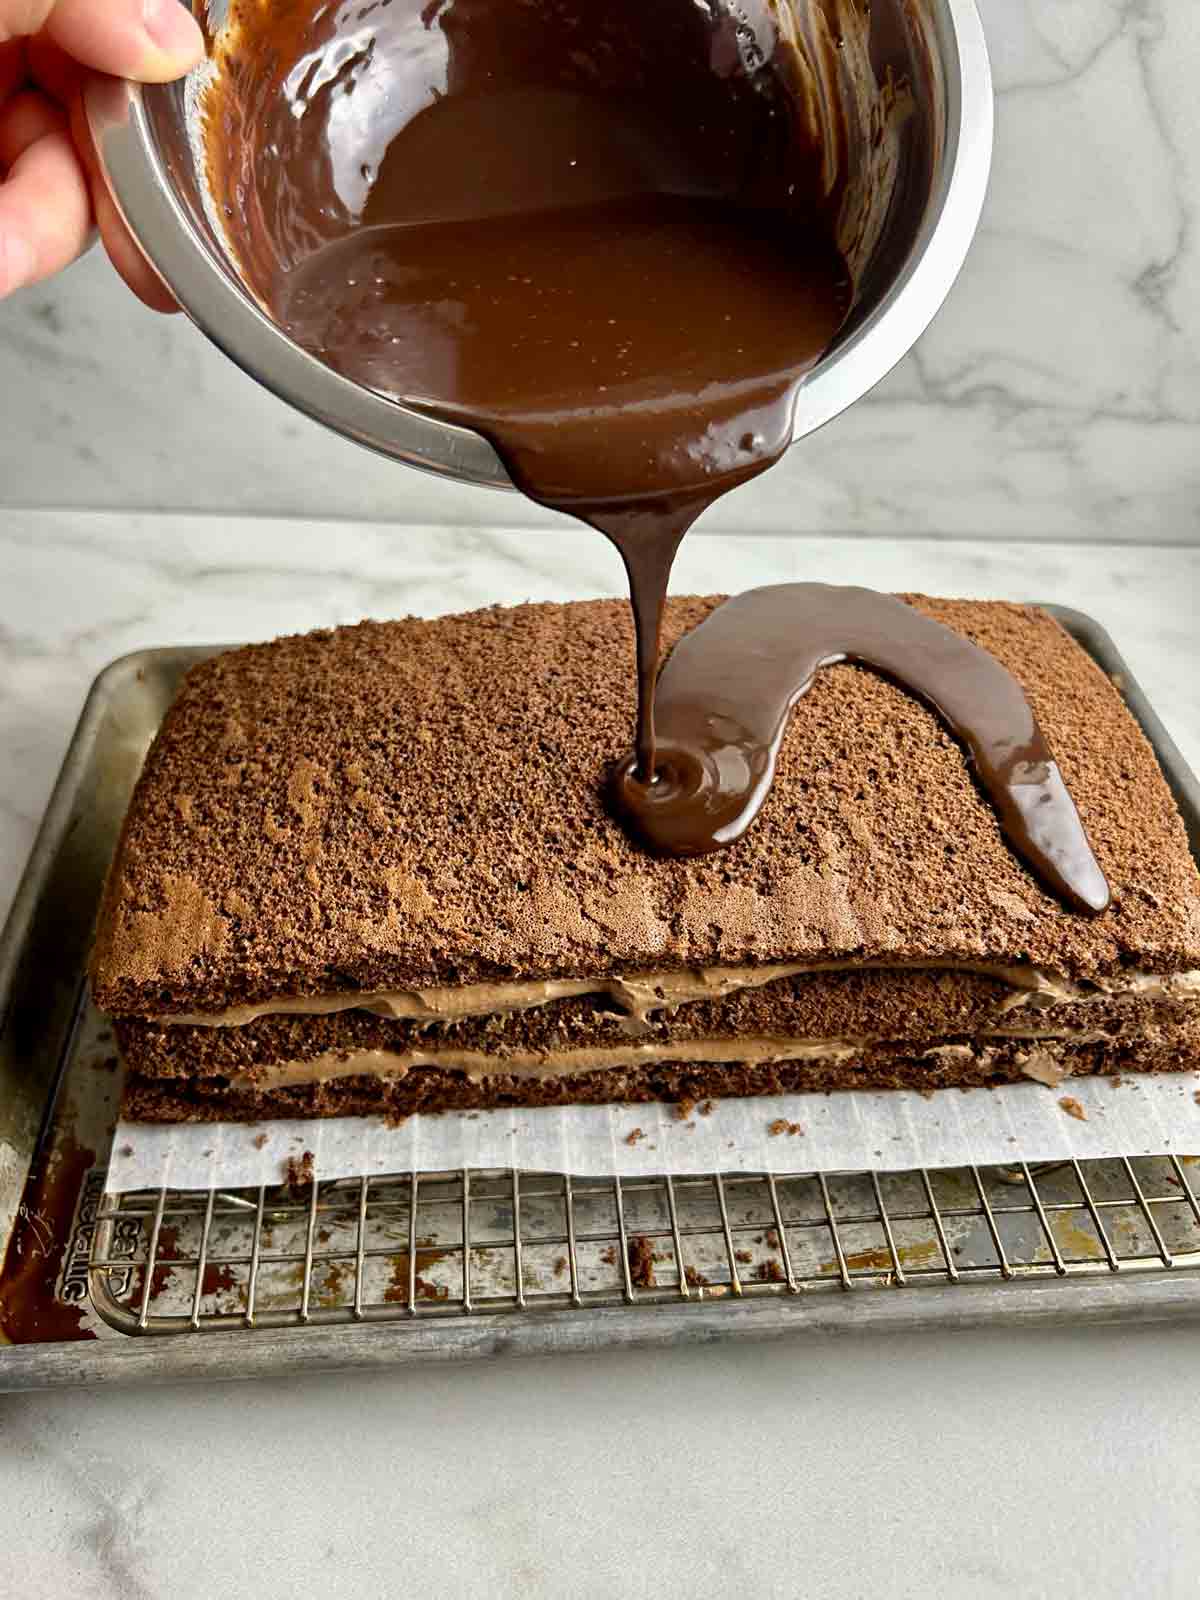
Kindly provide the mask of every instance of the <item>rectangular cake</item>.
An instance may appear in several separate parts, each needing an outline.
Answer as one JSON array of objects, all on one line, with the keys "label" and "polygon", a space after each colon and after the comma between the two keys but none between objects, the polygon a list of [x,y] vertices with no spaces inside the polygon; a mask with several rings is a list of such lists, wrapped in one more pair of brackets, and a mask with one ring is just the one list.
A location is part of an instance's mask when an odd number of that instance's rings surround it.
[{"label": "rectangular cake", "polygon": [[[1052,617],[1031,607],[906,596],[906,601],[994,654],[1022,684],[1055,753],[1113,893],[1102,916],[1072,912],[1037,883],[1006,843],[957,743],[924,705],[875,673],[847,665],[825,669],[795,710],[760,819],[727,851],[690,860],[654,857],[628,835],[606,805],[606,775],[628,751],[635,712],[629,608],[616,601],[497,608],[431,620],[367,623],[230,651],[190,672],[149,754],[116,853],[101,910],[92,973],[96,1002],[113,1016],[128,1074],[126,1115],[141,1120],[257,1119],[525,1105],[691,1099],[811,1090],[992,1084],[1028,1076],[1053,1084],[1072,1074],[1179,1071],[1200,1066],[1200,883],[1175,804],[1148,744],[1113,685]],[[669,601],[666,648],[719,604],[713,597]]]}]

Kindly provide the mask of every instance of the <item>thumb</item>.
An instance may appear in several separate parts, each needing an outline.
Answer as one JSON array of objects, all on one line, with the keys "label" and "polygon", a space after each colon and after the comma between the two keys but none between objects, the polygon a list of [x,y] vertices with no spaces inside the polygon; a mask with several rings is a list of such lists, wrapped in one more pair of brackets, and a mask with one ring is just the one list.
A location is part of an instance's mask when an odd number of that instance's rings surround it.
[{"label": "thumb", "polygon": [[78,63],[100,71],[145,82],[166,82],[182,76],[204,56],[204,40],[198,23],[181,0],[0,0],[0,40],[43,33]]}]

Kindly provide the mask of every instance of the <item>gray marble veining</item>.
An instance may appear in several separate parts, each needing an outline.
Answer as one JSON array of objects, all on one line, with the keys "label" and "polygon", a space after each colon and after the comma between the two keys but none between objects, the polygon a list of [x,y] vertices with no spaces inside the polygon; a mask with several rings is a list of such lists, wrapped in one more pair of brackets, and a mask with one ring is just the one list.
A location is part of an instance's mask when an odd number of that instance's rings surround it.
[{"label": "gray marble veining", "polygon": [[[709,528],[764,533],[860,533],[1168,542],[1200,539],[1200,244],[1195,229],[1200,180],[1200,106],[1193,75],[1200,48],[1200,12],[1192,0],[981,0],[999,91],[994,178],[979,238],[949,302],[912,355],[865,401],[709,514]],[[488,526],[561,527],[561,520],[499,493],[456,486],[396,468],[326,434],[257,388],[184,322],[143,312],[94,253],[59,281],[0,306],[0,503],[12,505],[211,510]]]}]

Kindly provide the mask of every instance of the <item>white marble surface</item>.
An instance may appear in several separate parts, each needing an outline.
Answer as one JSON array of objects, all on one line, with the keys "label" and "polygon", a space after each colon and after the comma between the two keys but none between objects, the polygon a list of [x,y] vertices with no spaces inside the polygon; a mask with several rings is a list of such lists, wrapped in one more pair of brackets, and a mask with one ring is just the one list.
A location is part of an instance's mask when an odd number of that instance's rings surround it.
[{"label": "white marble surface", "polygon": [[[980,0],[999,88],[996,160],[987,211],[969,263],[940,317],[912,355],[865,402],[794,451],[782,466],[712,510],[710,527],[753,531],[1168,541],[1200,539],[1200,242],[1195,225],[1200,182],[1200,101],[1193,76],[1200,53],[1200,10],[1193,0]],[[180,319],[159,321],[136,305],[94,254],[56,283],[0,306],[0,503],[10,505],[247,511],[493,526],[518,521],[552,529],[557,520],[503,496],[397,471],[324,433],[254,386]]]},{"label": "white marble surface", "polygon": [[[1142,1592],[1171,1600],[1194,1596],[1200,1539],[1195,1507],[1200,1400],[1190,1377],[1196,1330],[1177,1329],[814,1341],[427,1372],[172,1390],[0,1396],[0,1592],[38,1600],[208,1600],[217,1595],[346,1600],[385,1594],[544,1600],[739,1593],[756,1600],[868,1596],[1006,1600],[1014,1593],[1084,1600]],[[600,538],[282,521],[0,511],[0,916],[6,907],[88,681],[115,654],[152,644],[246,637],[402,611],[431,612],[490,602],[620,591],[617,560]],[[1192,623],[1200,593],[1200,549],[917,541],[693,538],[682,551],[676,587],[707,589],[803,575],[949,593],[1070,601],[1106,623],[1192,761],[1200,765],[1200,697]]]},{"label": "white marble surface", "polygon": [[419,1600],[896,1600],[1193,1600],[1197,1586],[1195,1330],[1120,1333],[1104,1330],[1023,1337],[974,1335],[909,1340],[899,1349],[872,1339],[694,1350],[434,1371],[419,1377],[330,1377],[225,1388],[0,1397],[0,1592],[27,1600]]}]

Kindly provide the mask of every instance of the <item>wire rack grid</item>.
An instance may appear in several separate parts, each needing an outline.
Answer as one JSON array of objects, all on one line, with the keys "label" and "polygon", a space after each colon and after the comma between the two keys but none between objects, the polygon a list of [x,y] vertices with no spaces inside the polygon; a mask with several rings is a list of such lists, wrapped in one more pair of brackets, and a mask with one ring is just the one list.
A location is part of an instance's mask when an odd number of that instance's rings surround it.
[{"label": "wire rack grid", "polygon": [[943,1171],[597,1179],[491,1170],[396,1175],[237,1190],[142,1192],[103,1199],[89,1268],[93,1304],[104,1320],[125,1333],[155,1334],[356,1323],[721,1300],[947,1285],[1172,1269],[1200,1274],[1200,1163],[1175,1156]]}]

